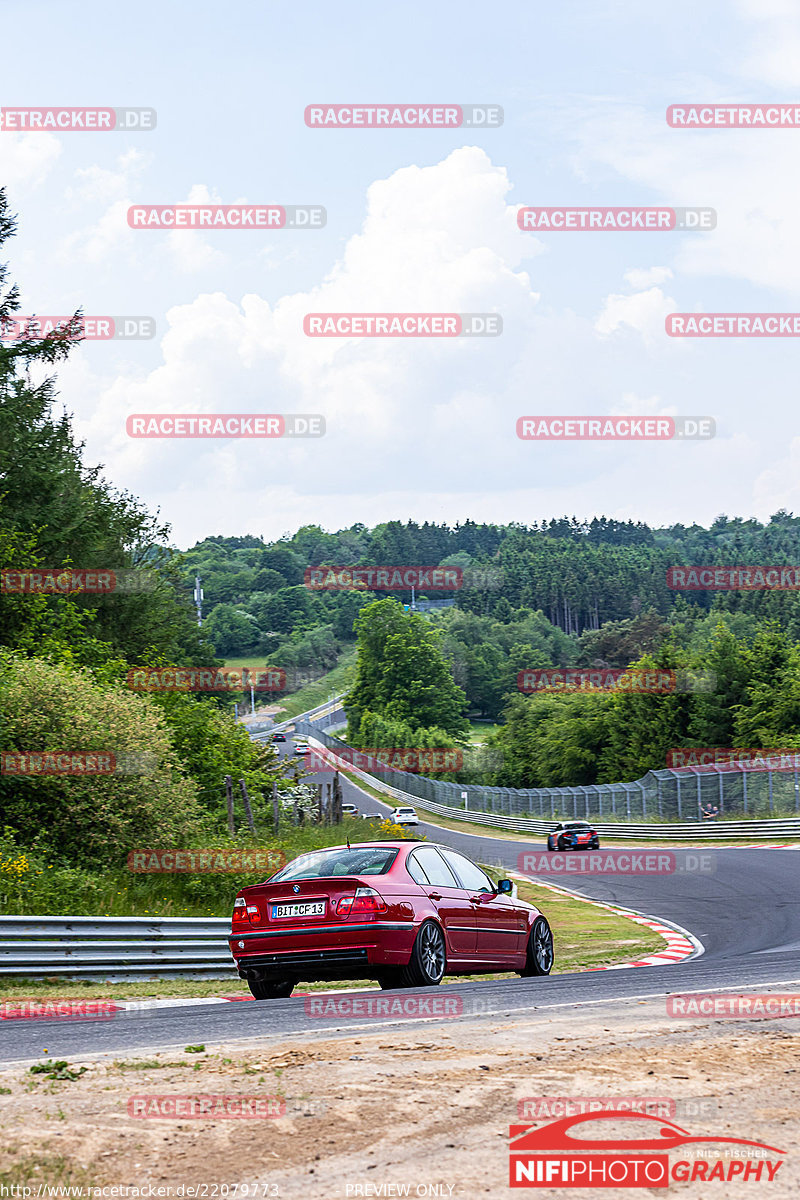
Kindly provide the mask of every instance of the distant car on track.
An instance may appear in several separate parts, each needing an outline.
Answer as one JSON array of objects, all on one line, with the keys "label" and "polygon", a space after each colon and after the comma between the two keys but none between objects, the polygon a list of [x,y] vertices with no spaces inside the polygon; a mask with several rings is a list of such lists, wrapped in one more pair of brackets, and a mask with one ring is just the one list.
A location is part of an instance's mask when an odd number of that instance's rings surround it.
[{"label": "distant car on track", "polygon": [[533,905],[514,897],[512,880],[502,879],[495,885],[480,867],[461,853],[439,844],[401,841],[377,841],[312,851],[295,859],[263,883],[243,888],[235,900],[229,944],[239,972],[257,999],[288,997],[299,981],[376,978],[382,988],[427,987],[438,985],[444,976],[507,971],[523,976],[549,975],[554,961],[552,932],[546,918]]},{"label": "distant car on track", "polygon": [[358,812],[357,806],[351,803],[343,803],[341,807],[342,816],[356,816]]},{"label": "distant car on track", "polygon": [[588,822],[582,821],[558,822],[553,832],[548,835],[547,846],[548,851],[558,851],[581,849],[599,849],[599,840],[597,832]]},{"label": "distant car on track", "polygon": [[377,821],[381,821],[386,819],[382,813],[374,813],[362,813],[361,815],[363,820]]},{"label": "distant car on track", "polygon": [[271,739],[273,743],[285,743],[287,739],[285,734],[281,732],[277,732],[273,734]]},{"label": "distant car on track", "polygon": [[415,809],[408,806],[401,806],[394,809],[390,815],[390,820],[397,825],[419,825],[419,819]]},{"label": "distant car on track", "polygon": [[296,742],[295,744],[294,753],[297,755],[304,755],[310,752],[310,747],[307,742]]}]

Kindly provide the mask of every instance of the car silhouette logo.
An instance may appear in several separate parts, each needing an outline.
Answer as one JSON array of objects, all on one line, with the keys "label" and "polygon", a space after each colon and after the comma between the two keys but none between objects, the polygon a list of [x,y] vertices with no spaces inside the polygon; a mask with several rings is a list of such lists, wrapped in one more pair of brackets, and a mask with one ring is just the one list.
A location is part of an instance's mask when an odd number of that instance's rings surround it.
[{"label": "car silhouette logo", "polygon": [[[510,1126],[511,1152],[528,1151],[548,1151],[552,1152],[606,1150],[622,1151],[663,1150],[674,1149],[684,1145],[706,1143],[723,1143],[757,1147],[778,1154],[786,1154],[783,1150],[750,1140],[713,1135],[697,1137],[668,1120],[646,1114],[624,1110],[590,1114],[578,1114],[550,1122],[546,1126],[514,1125]],[[649,1122],[654,1136],[647,1138],[620,1138],[602,1139],[571,1136],[571,1128],[577,1125],[603,1120]]]},{"label": "car silhouette logo", "polygon": [[299,885],[295,884],[294,886],[293,884],[293,892],[295,893],[299,893],[300,889]]}]

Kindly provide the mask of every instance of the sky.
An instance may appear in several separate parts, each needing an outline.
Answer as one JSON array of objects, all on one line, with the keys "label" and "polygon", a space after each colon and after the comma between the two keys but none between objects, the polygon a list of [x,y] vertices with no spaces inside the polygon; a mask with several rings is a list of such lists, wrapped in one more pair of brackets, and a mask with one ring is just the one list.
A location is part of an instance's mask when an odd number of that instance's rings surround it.
[{"label": "sky", "polygon": [[[632,2],[482,5],[466,0],[395,5],[241,2],[228,10],[202,0],[115,6],[0,0],[5,52],[0,104],[9,107],[127,106],[156,109],[158,125],[151,131],[0,131],[0,180],[19,219],[19,235],[4,248],[27,313],[149,316],[156,336],[143,340],[84,341],[58,369],[59,402],[71,413],[88,460],[172,525],[172,541],[183,548],[209,535],[259,534],[269,541],[309,523],[333,529],[388,520],[523,522],[565,515],[708,524],[720,513],[765,519],[781,508],[800,511],[797,349],[795,338],[670,338],[664,324],[670,312],[800,312],[800,129],[670,129],[665,112],[671,103],[791,103],[800,85],[800,8],[786,0],[735,0],[647,5]],[[516,434],[520,415],[713,416],[717,435],[698,441],[523,441]],[[133,414],[314,413],[325,417],[326,436],[312,439],[131,438],[125,420]],[[520,206],[700,206],[716,211],[716,228],[702,231],[521,231],[516,220]],[[492,338],[310,338],[302,318],[319,313],[500,313],[504,331]],[[131,205],[203,204],[323,205],[327,224],[315,229],[132,229],[127,220]],[[307,128],[303,117],[308,104],[499,104],[504,123],[494,128]]]}]

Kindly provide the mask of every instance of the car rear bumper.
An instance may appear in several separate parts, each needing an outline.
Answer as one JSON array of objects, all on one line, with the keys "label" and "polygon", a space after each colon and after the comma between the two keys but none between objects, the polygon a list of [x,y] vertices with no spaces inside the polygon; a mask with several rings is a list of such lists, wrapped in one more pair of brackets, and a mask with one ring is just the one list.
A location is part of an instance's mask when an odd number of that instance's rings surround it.
[{"label": "car rear bumper", "polygon": [[260,974],[289,974],[304,980],[360,977],[358,967],[408,964],[417,929],[413,922],[374,921],[318,927],[295,927],[291,929],[245,931],[229,936],[230,950],[242,977],[254,971]]}]

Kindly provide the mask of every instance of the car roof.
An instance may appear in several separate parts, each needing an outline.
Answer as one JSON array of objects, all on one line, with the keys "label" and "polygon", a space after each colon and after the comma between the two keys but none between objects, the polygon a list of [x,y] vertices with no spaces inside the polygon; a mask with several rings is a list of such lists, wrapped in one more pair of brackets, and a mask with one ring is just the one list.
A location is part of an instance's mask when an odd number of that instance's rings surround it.
[{"label": "car roof", "polygon": [[[452,849],[423,839],[414,839],[408,838],[394,841],[377,840],[365,842],[351,843],[350,850],[354,850],[366,848],[375,848],[401,850],[406,847],[409,851],[421,845],[434,847],[438,849]],[[302,852],[303,854],[321,853],[348,850],[348,846],[344,844],[337,846],[330,846]],[[297,855],[298,859],[303,855]]]}]

